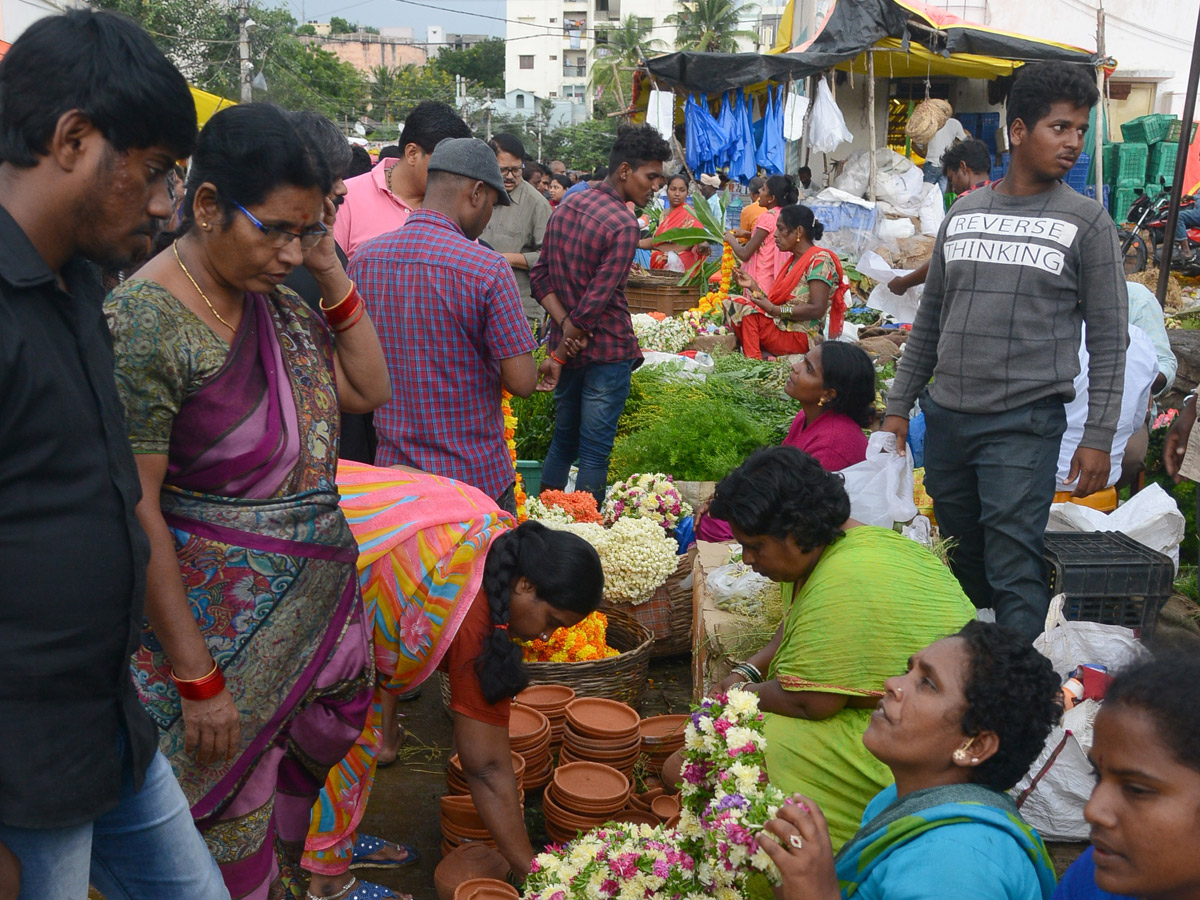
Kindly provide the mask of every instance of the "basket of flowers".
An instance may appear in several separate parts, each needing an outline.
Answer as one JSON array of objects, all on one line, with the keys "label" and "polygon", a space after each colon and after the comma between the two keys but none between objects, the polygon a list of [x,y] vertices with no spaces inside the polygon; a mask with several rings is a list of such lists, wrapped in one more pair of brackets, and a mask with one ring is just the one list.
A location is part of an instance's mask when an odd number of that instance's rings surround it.
[{"label": "basket of flowers", "polygon": [[[645,626],[622,610],[595,611],[572,629],[557,629],[547,642],[537,641],[524,645],[525,665],[532,684],[564,684],[573,688],[578,696],[599,697],[616,700],[638,708],[644,695],[653,636]],[[450,711],[450,689],[448,676],[438,671],[438,681],[444,708]]]}]

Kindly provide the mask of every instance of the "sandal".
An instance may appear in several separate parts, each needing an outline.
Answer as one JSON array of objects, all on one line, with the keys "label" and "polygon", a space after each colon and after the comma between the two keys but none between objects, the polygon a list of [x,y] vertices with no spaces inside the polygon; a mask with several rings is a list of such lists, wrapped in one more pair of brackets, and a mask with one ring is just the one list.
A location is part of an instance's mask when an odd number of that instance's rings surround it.
[{"label": "sandal", "polygon": [[[355,841],[350,869],[365,869],[369,868],[388,869],[398,869],[417,863],[421,858],[420,852],[413,847],[395,842],[387,841],[378,837],[366,834],[359,834]],[[397,848],[405,854],[403,859],[398,860],[386,859],[379,860],[369,859],[372,855],[389,846]]]},{"label": "sandal", "polygon": [[385,886],[365,881],[353,877],[346,887],[330,895],[319,897],[309,891],[305,893],[306,900],[412,900],[412,896],[398,894]]}]

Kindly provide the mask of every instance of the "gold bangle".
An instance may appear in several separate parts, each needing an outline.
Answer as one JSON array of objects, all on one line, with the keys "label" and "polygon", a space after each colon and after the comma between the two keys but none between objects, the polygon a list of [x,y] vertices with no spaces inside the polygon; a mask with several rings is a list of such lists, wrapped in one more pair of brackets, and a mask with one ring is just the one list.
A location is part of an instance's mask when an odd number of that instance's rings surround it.
[{"label": "gold bangle", "polygon": [[323,312],[328,313],[332,311],[344,303],[354,292],[357,286],[351,281],[349,289],[343,298],[337,303],[332,306],[326,306],[322,297],[319,303],[320,308]]},{"label": "gold bangle", "polygon": [[171,679],[176,683],[193,684],[204,681],[212,677],[218,668],[218,663],[214,660],[212,668],[202,677],[194,679],[183,679],[178,677],[175,673],[173,666],[169,669]]}]

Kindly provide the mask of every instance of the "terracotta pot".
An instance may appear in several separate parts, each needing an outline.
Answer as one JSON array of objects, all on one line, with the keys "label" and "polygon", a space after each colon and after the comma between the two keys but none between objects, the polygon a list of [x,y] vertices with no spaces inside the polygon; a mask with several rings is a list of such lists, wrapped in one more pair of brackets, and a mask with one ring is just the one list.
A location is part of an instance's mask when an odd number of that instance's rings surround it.
[{"label": "terracotta pot", "polygon": [[528,687],[519,693],[515,698],[516,703],[532,707],[548,715],[555,712],[561,717],[567,704],[576,698],[576,692],[570,686],[563,684],[536,684]]},{"label": "terracotta pot", "polygon": [[668,821],[679,814],[681,810],[681,805],[679,800],[674,796],[665,794],[653,799],[651,806],[651,812],[658,817],[664,822]]},{"label": "terracotta pot", "polygon": [[690,719],[688,715],[663,715],[642,719],[639,728],[643,744],[652,747],[659,744],[677,742],[682,745],[684,738],[684,730]]},{"label": "terracotta pot", "polygon": [[563,735],[564,743],[583,749],[604,751],[641,749],[641,739],[636,735],[619,738],[595,738],[580,734],[569,726],[565,726]]},{"label": "terracotta pot", "polygon": [[630,785],[627,779],[617,771],[607,766],[593,763],[575,763],[559,767],[554,773],[553,782],[558,794],[566,799],[577,798],[606,805],[619,799],[623,802],[630,792]]},{"label": "terracotta pot", "polygon": [[502,880],[509,870],[509,866],[502,856],[495,850],[478,843],[470,843],[451,850],[438,865],[434,874],[435,885],[439,900],[451,900],[458,885],[472,878],[490,878]]},{"label": "terracotta pot", "polygon": [[682,751],[676,751],[665,762],[662,769],[662,781],[665,790],[670,793],[676,793],[680,790],[682,782],[681,774],[684,763]]},{"label": "terracotta pot", "polygon": [[510,742],[515,750],[518,744],[523,745],[534,743],[541,739],[543,732],[549,732],[549,722],[545,715],[535,709],[525,706],[513,705],[510,710],[509,729]]},{"label": "terracotta pot", "polygon": [[571,727],[583,737],[598,738],[622,738],[637,733],[641,720],[636,710],[626,704],[607,699],[590,697],[578,698],[567,705],[566,718]]},{"label": "terracotta pot", "polygon": [[607,819],[607,814],[596,814],[592,815],[580,814],[564,808],[555,800],[552,788],[543,795],[543,811],[548,822],[553,822],[561,828],[578,829],[586,831],[599,826]]},{"label": "terracotta pot", "polygon": [[441,819],[444,826],[447,822],[457,829],[487,830],[470,796],[443,796],[439,801]]},{"label": "terracotta pot", "polygon": [[479,891],[484,890],[489,892],[486,898],[481,896],[478,900],[490,900],[494,896],[519,900],[520,895],[515,888],[500,879],[484,877],[476,877],[461,882],[457,887],[453,895],[453,900],[469,900]]},{"label": "terracotta pot", "polygon": [[626,809],[613,816],[612,821],[625,824],[657,826],[661,823],[656,815],[636,809]]},{"label": "terracotta pot", "polygon": [[[461,765],[459,754],[455,754],[450,758],[447,768],[447,777],[448,781],[452,779],[464,788],[468,787],[466,777]],[[519,788],[526,769],[526,759],[519,753],[513,750],[511,754],[514,772]]]}]

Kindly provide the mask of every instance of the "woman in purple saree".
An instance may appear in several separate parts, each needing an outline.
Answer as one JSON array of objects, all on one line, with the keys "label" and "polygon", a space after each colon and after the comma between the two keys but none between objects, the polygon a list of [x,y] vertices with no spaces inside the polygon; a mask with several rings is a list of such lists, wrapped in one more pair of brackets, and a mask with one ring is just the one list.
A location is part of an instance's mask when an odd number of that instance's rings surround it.
[{"label": "woman in purple saree", "polygon": [[111,294],[105,308],[114,339],[117,375],[144,490],[137,514],[151,540],[144,639],[133,665],[140,697],[161,729],[160,744],[188,797],[195,818],[234,898],[303,897],[297,868],[312,807],[329,769],[342,759],[360,733],[371,702],[374,672],[356,570],[357,546],[338,504],[335,482],[339,409],[365,413],[390,395],[383,355],[369,318],[341,316],[334,303],[327,323],[279,283],[303,261],[328,297],[358,298],[335,256],[322,219],[332,218],[329,171],[279,109],[250,104],[219,112],[202,131],[189,177],[183,236]]}]

